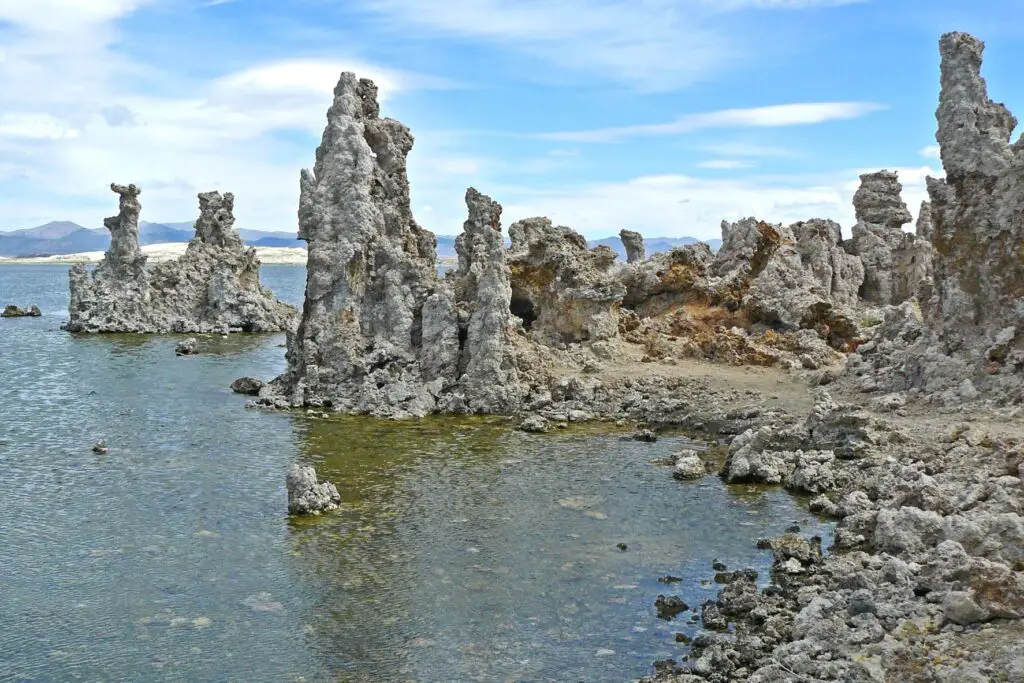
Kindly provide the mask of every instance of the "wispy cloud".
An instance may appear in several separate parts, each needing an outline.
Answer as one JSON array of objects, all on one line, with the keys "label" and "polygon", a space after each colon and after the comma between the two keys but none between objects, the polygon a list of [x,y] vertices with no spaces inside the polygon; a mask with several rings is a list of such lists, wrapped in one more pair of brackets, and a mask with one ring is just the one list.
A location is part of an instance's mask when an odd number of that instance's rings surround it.
[{"label": "wispy cloud", "polygon": [[735,170],[751,168],[754,166],[754,162],[738,159],[712,159],[699,162],[696,166],[703,169],[720,170]]},{"label": "wispy cloud", "polygon": [[668,123],[644,124],[579,131],[568,131],[536,134],[537,138],[549,140],[600,143],[615,142],[629,137],[670,135],[689,133],[700,130],[718,128],[779,127],[816,124],[837,120],[853,119],[884,108],[884,105],[866,102],[824,102],[820,103],[800,103],[747,108],[730,109],[686,115]]},{"label": "wispy cloud", "polygon": [[[751,49],[747,41],[734,37],[719,18],[720,14],[746,9],[796,8],[841,4],[831,0],[744,0],[723,4],[706,0],[456,0],[444,3],[419,0],[345,0],[383,19],[388,27],[413,37],[455,38],[489,44],[542,60],[564,69],[586,73],[642,91],[668,91],[707,78],[724,67],[739,62]],[[758,42],[757,51],[770,49],[770,43]]]},{"label": "wispy cloud", "polygon": [[923,148],[918,151],[919,155],[925,158],[932,159],[938,159],[941,157],[940,153],[940,149],[938,145],[931,145]]},{"label": "wispy cloud", "polygon": [[799,152],[788,147],[737,141],[727,141],[723,142],[703,143],[695,145],[694,149],[718,156],[733,157],[792,157],[799,156]]}]

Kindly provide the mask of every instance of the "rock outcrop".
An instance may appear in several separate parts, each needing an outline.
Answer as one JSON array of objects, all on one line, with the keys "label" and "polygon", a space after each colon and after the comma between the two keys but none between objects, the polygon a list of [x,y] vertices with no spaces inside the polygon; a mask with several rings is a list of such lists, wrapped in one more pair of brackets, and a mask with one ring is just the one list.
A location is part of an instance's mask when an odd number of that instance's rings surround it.
[{"label": "rock outcrop", "polygon": [[641,233],[625,229],[620,231],[620,238],[626,253],[627,263],[642,262],[645,258],[645,251],[643,239]]},{"label": "rock outcrop", "polygon": [[936,116],[938,123],[937,137],[946,179],[927,178],[930,205],[923,204],[916,235],[932,244],[922,248],[933,263],[920,288],[920,309],[904,304],[887,312],[873,339],[848,363],[846,377],[862,391],[914,393],[929,401],[952,405],[985,397],[1002,404],[1024,402],[1024,245],[1024,224],[1019,210],[1024,197],[1024,144],[1008,142],[1017,120],[1003,106],[988,99],[985,82],[980,73],[983,42],[965,33],[949,33],[941,37],[941,89]]},{"label": "rock outcrop", "polygon": [[947,33],[940,38],[941,66],[941,89],[936,116],[938,124],[936,139],[939,144],[946,179],[927,178],[936,253],[934,298],[924,312],[928,324],[936,329],[951,351],[988,349],[1009,327],[1017,330],[1001,359],[993,361],[1000,363],[1024,353],[1024,222],[1020,208],[1024,199],[1024,142],[1009,143],[1017,121],[1004,105],[988,99],[985,82],[980,73],[984,43],[966,33]]},{"label": "rock outcrop", "polygon": [[[931,275],[931,248],[919,237],[903,231],[902,226],[910,222],[912,217],[900,195],[902,188],[895,172],[883,170],[860,175],[861,185],[854,196],[854,205],[857,221],[852,230],[852,238],[849,243],[850,252],[859,256],[864,266],[865,276],[859,293],[865,301],[878,305],[897,304],[919,295],[922,285]],[[926,216],[929,209],[924,205],[921,214]]]},{"label": "rock outcrop", "polygon": [[340,411],[398,418],[425,415],[436,411],[505,413],[515,409],[521,394],[514,352],[515,323],[510,306],[512,291],[500,224],[501,206],[471,187],[466,194],[469,217],[457,242],[459,269],[444,280],[436,272],[436,237],[413,220],[405,161],[414,141],[409,129],[396,120],[380,117],[374,82],[344,72],[338,83],[313,171],[303,171],[300,180],[299,237],[309,243],[305,301],[301,322],[288,342],[288,370],[268,388],[292,405],[331,406]]},{"label": "rock outcrop", "polygon": [[599,341],[616,336],[618,329],[618,310],[627,291],[613,265],[617,255],[611,248],[602,245],[589,250],[584,237],[568,227],[554,226],[549,218],[537,217],[518,221],[510,226],[511,250],[509,257],[512,292],[512,310],[520,319],[535,341],[556,346],[585,341]]},{"label": "rock outcrop", "polygon": [[314,468],[310,466],[301,466],[293,463],[286,476],[286,486],[288,498],[288,510],[291,515],[315,515],[338,508],[342,497],[333,483],[327,482],[319,482]]},{"label": "rock outcrop", "polygon": [[111,244],[103,259],[90,274],[82,264],[77,264],[69,271],[70,293],[68,331],[79,333],[125,332],[144,333],[279,332],[293,325],[296,313],[293,308],[278,301],[259,281],[259,261],[253,248],[246,249],[233,225],[233,194],[199,193],[200,216],[196,223],[196,233],[182,258],[148,267],[139,245],[138,222],[141,209],[139,187],[112,184],[111,189],[120,196],[119,215],[103,220],[111,235]]},{"label": "rock outcrop", "polygon": [[506,413],[518,406],[522,391],[519,380],[514,349],[515,324],[511,309],[512,290],[500,222],[502,207],[489,197],[470,187],[465,195],[469,216],[464,225],[464,231],[455,241],[460,264],[456,276],[456,291],[461,321],[465,319],[464,330],[465,342],[458,357],[459,385],[462,395],[461,400],[469,412]]}]

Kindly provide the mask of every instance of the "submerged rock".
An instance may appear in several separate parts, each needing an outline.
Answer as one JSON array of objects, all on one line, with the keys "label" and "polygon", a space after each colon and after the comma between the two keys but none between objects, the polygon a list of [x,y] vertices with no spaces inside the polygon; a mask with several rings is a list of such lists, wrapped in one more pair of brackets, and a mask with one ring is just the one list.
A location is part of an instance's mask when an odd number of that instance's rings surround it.
[{"label": "submerged rock", "polygon": [[255,378],[246,376],[237,379],[232,382],[230,386],[232,392],[247,395],[258,395],[265,384],[262,380]]},{"label": "submerged rock", "polygon": [[38,317],[42,315],[41,311],[38,306],[34,305],[30,306],[28,309],[23,309],[15,305],[6,305],[0,315],[0,317],[10,318],[19,317]]},{"label": "submerged rock", "polygon": [[336,509],[340,505],[341,497],[334,484],[327,482],[318,482],[316,473],[313,467],[293,464],[288,471],[286,478],[286,484],[288,496],[288,509],[290,514],[299,515],[316,515],[322,512]]},{"label": "submerged rock", "polygon": [[192,355],[198,353],[198,340],[195,338],[188,338],[177,343],[175,347],[175,355]]},{"label": "submerged rock", "polygon": [[100,263],[91,273],[81,264],[75,264],[69,271],[70,293],[69,320],[63,328],[77,333],[124,332],[148,333],[275,332],[290,328],[296,316],[293,308],[276,300],[259,282],[259,261],[253,248],[245,248],[234,226],[232,193],[206,192],[199,194],[200,216],[196,223],[196,233],[182,258],[148,267],[138,242],[138,222],[141,209],[139,187],[111,184],[111,189],[120,196],[118,215],[103,220],[111,235],[111,244]]}]

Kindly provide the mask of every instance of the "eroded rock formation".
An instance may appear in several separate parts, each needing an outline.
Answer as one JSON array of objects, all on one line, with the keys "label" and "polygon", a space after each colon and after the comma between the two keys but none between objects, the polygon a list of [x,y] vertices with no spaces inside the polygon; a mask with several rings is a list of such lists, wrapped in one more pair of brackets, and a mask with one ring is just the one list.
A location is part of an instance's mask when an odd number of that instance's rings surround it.
[{"label": "eroded rock formation", "polygon": [[233,226],[233,195],[208,192],[199,194],[200,216],[196,223],[197,232],[181,258],[149,267],[139,246],[138,223],[141,208],[139,187],[112,184],[111,189],[120,196],[119,215],[103,220],[111,235],[111,244],[103,259],[90,274],[82,264],[73,265],[69,273],[70,289],[69,318],[64,328],[72,332],[198,333],[221,332],[274,332],[286,329],[293,324],[296,312],[293,308],[276,300],[271,292],[259,284],[259,261],[253,248],[246,249]]},{"label": "eroded rock formation", "polygon": [[936,133],[946,178],[927,178],[930,206],[923,205],[916,230],[919,237],[930,240],[933,270],[921,289],[921,311],[905,305],[887,313],[872,342],[850,361],[847,375],[862,391],[915,392],[930,400],[952,405],[984,396],[1000,402],[1024,402],[1024,260],[1024,221],[1019,210],[1024,196],[1024,143],[1009,144],[1016,120],[1003,105],[988,99],[985,82],[980,73],[983,42],[965,33],[947,33],[940,40],[941,80]]},{"label": "eroded rock formation", "polygon": [[589,250],[583,236],[568,227],[553,225],[549,218],[537,217],[518,221],[509,228],[511,239],[510,265],[512,293],[512,311],[523,320],[524,326],[536,341],[557,346],[575,342],[604,340],[616,336],[618,328],[618,310],[627,291],[613,265],[617,255],[611,248],[602,245]]},{"label": "eroded rock formation", "polygon": [[936,328],[950,349],[989,347],[1008,327],[1017,329],[1010,346],[1019,353],[1024,345],[1024,227],[1021,208],[1024,197],[1024,142],[1010,143],[1010,136],[1018,121],[1003,105],[988,99],[985,81],[980,73],[984,43],[971,35],[956,32],[943,35],[940,41],[941,63],[941,89],[936,116],[938,124],[936,139],[939,144],[946,179],[927,178],[936,253],[934,300],[925,310],[926,321]]},{"label": "eroded rock formation", "polygon": [[288,371],[274,382],[270,391],[284,394],[292,405],[330,405],[342,411],[393,417],[421,416],[435,411],[506,412],[517,403],[520,392],[512,350],[513,320],[510,309],[511,290],[500,228],[500,205],[471,188],[465,196],[470,215],[458,240],[459,268],[451,280],[442,280],[436,273],[436,237],[415,222],[410,207],[406,162],[414,137],[400,121],[380,117],[374,82],[344,72],[338,82],[313,171],[303,170],[300,181],[299,237],[309,243],[306,294],[302,318],[295,334],[288,339]]},{"label": "eroded rock formation", "polygon": [[[900,195],[902,188],[895,172],[883,170],[860,175],[861,185],[854,196],[854,205],[857,221],[852,230],[852,238],[849,243],[850,252],[859,256],[864,266],[865,275],[860,294],[867,302],[878,305],[897,304],[919,295],[922,284],[931,276],[931,248],[920,238],[903,230],[903,225],[910,222],[912,217]],[[926,216],[929,209],[924,205],[921,213]]]},{"label": "eroded rock formation", "polygon": [[633,263],[645,260],[645,249],[642,235],[638,232],[624,229],[620,231],[620,238],[626,253],[627,263]]}]

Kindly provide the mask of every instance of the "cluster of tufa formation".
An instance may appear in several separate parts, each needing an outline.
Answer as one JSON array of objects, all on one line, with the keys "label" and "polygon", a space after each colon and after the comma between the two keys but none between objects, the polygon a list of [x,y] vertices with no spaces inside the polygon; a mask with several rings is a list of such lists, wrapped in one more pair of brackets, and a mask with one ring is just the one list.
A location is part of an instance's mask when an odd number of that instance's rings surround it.
[{"label": "cluster of tufa formation", "polygon": [[80,263],[70,269],[70,293],[68,331],[88,333],[117,332],[147,333],[276,332],[293,326],[296,311],[278,300],[259,281],[259,262],[254,249],[245,247],[234,225],[232,193],[207,192],[199,194],[200,216],[195,225],[196,233],[182,258],[149,267],[139,245],[140,188],[111,184],[111,189],[120,196],[119,215],[104,219],[104,225],[111,233],[111,243],[102,260],[91,273]]},{"label": "cluster of tufa formation", "polygon": [[[983,388],[1020,386],[1022,316],[1022,222],[1013,211],[1020,173],[1016,147],[1007,143],[1013,120],[1003,107],[988,101],[979,75],[981,43],[960,33],[943,37],[943,78],[938,137],[948,178],[929,181],[930,202],[923,203],[914,235],[903,230],[911,219],[895,172],[865,173],[853,200],[857,222],[847,240],[836,222],[818,218],[781,226],[750,218],[722,223],[722,246],[716,254],[702,242],[646,257],[642,235],[625,229],[619,234],[627,255],[623,264],[607,246],[589,247],[581,234],[541,216],[512,222],[505,247],[499,203],[471,188],[465,196],[469,216],[456,243],[459,267],[442,278],[437,271],[436,238],[412,218],[405,161],[414,139],[403,123],[380,116],[374,84],[346,72],[338,83],[313,171],[302,171],[298,235],[309,243],[306,296],[301,322],[288,341],[288,371],[260,391],[259,405],[329,407],[346,412],[405,418],[437,412],[516,413],[549,406],[558,369],[599,375],[604,363],[644,362],[675,363],[682,358],[816,370],[854,354],[844,379],[864,390],[918,391],[972,399]],[[116,252],[127,273],[140,256],[127,245]],[[819,377],[824,384],[843,373]]]},{"label": "cluster of tufa formation", "polygon": [[924,203],[917,227],[917,256],[932,263],[912,276],[921,280],[919,303],[900,303],[899,282],[892,283],[889,302],[900,305],[887,310],[870,344],[861,348],[848,365],[848,379],[864,392],[890,392],[898,401],[906,393],[951,406],[985,396],[998,403],[1024,403],[1024,223],[1020,209],[1024,196],[1024,145],[1009,140],[1017,121],[1002,104],[988,100],[985,82],[980,73],[984,43],[972,36],[958,32],[944,35],[940,40],[941,81],[936,134],[946,178],[927,178],[930,203]]},{"label": "cluster of tufa formation", "polygon": [[379,116],[376,85],[345,72],[337,85],[314,169],[300,174],[299,238],[308,241],[307,285],[303,313],[297,331],[288,337],[288,369],[267,390],[284,395],[291,404],[331,406],[343,411],[394,417],[420,416],[436,411],[507,412],[519,402],[512,338],[511,291],[500,230],[500,206],[472,189],[465,196],[470,215],[459,241],[459,269],[453,281],[441,279],[436,270],[436,237],[413,220],[405,160],[413,144],[413,136],[401,122]]},{"label": "cluster of tufa formation", "polygon": [[31,306],[27,309],[23,309],[16,305],[6,305],[0,315],[0,317],[8,318],[25,317],[40,317],[42,314],[38,306],[34,305]]}]

